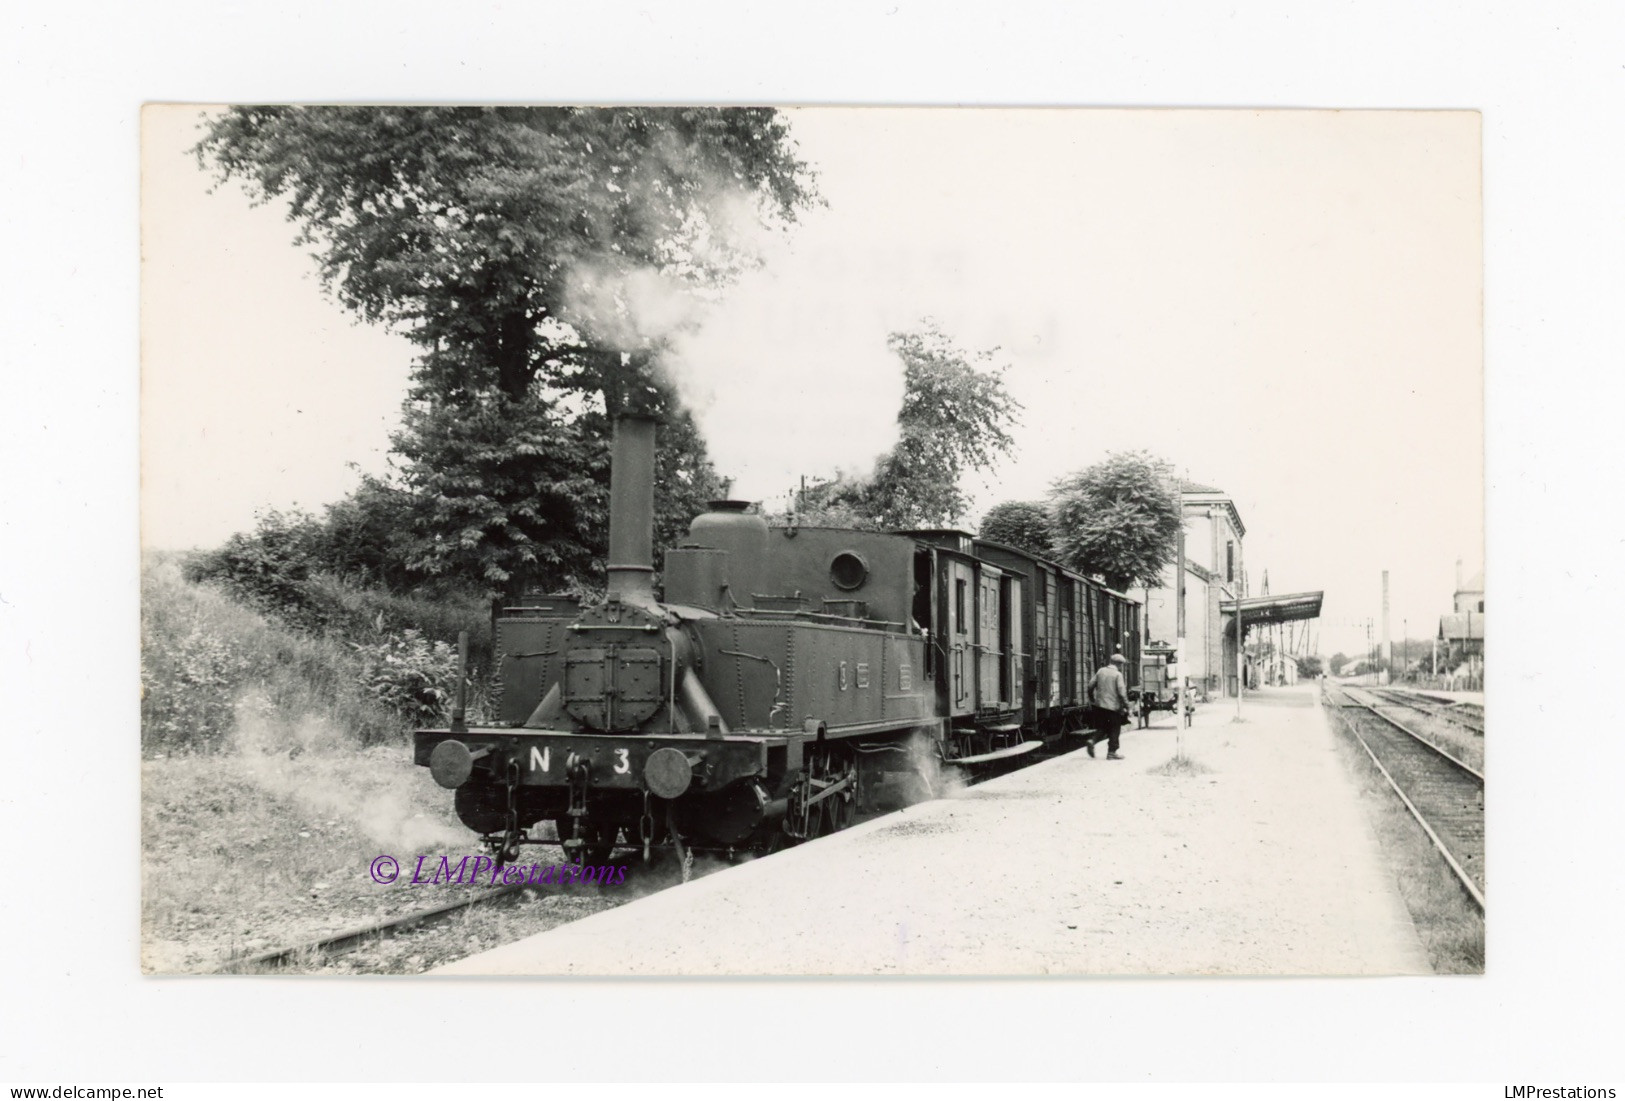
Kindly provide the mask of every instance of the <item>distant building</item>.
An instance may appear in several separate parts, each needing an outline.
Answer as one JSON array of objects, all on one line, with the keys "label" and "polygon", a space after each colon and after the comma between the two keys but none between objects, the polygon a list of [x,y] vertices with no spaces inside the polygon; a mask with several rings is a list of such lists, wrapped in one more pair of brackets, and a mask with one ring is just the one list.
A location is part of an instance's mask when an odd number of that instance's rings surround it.
[{"label": "distant building", "polygon": [[1470,612],[1452,613],[1441,616],[1438,639],[1442,648],[1447,647],[1452,660],[1451,665],[1459,664],[1461,659],[1467,657],[1482,657],[1485,637],[1485,618],[1482,613]]},{"label": "distant building", "polygon": [[1450,673],[1475,679],[1482,677],[1486,631],[1484,573],[1480,571],[1468,579],[1463,580],[1462,560],[1458,559],[1456,565],[1456,587],[1453,596],[1453,612],[1441,615],[1437,638],[1439,654],[1438,661],[1440,674]]},{"label": "distant building", "polygon": [[1298,684],[1298,666],[1296,657],[1277,645],[1273,640],[1266,640],[1260,645],[1259,666],[1259,674],[1264,684],[1280,686]]},{"label": "distant building", "polygon": [[1459,614],[1471,612],[1481,615],[1485,612],[1484,593],[1484,574],[1482,570],[1464,583],[1462,579],[1462,562],[1458,558],[1456,566],[1457,579],[1453,602],[1454,612]]}]

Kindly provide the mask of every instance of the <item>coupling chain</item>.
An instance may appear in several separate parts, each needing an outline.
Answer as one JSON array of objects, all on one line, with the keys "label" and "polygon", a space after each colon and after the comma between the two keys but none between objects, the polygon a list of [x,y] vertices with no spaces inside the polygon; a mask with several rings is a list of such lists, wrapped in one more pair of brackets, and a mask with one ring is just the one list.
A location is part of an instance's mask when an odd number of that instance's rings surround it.
[{"label": "coupling chain", "polygon": [[643,859],[646,864],[650,862],[652,855],[652,844],[654,837],[654,822],[651,805],[651,794],[645,790],[643,801],[643,810],[639,825],[639,833],[643,848]]},{"label": "coupling chain", "polygon": [[506,806],[505,824],[506,828],[501,857],[505,861],[510,853],[516,851],[521,832],[517,807],[517,792],[519,784],[519,765],[516,759],[509,758],[505,770]]}]

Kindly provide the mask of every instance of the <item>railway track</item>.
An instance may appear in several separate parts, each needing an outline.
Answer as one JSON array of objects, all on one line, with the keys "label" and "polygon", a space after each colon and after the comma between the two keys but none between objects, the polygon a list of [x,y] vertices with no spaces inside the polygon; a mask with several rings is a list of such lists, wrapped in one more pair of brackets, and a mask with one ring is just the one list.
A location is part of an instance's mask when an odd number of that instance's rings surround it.
[{"label": "railway track", "polygon": [[480,905],[515,896],[526,888],[518,885],[494,888],[457,901],[396,916],[312,940],[263,952],[233,957],[221,964],[219,971],[223,973],[251,972],[258,969],[282,967],[305,959],[337,955],[392,934],[450,918]]},{"label": "railway track", "polygon": [[[481,906],[510,904],[528,893],[571,893],[579,888],[571,886],[541,887],[514,884],[476,893],[456,901],[410,912],[280,948],[229,958],[217,970],[222,973],[245,973],[281,968],[315,959],[330,959],[399,933],[444,922]],[[1081,741],[1069,736],[1024,757],[992,761],[974,770],[962,770],[963,783],[968,787],[1079,748]],[[627,893],[626,901],[686,881],[689,875],[674,864],[666,867],[659,861],[645,868],[638,859],[629,859],[628,887],[634,885],[634,876],[644,890]],[[722,861],[709,861],[694,872],[695,879],[730,866]],[[858,813],[852,825],[892,812],[894,808]]]},{"label": "railway track", "polygon": [[1481,737],[1484,733],[1484,713],[1481,705],[1465,702],[1459,702],[1402,689],[1386,688],[1369,688],[1364,690],[1386,702],[1412,709],[1429,717],[1442,719],[1462,727]]},{"label": "railway track", "polygon": [[[1364,689],[1327,687],[1326,705],[1342,708],[1351,716],[1348,728],[1433,843],[1481,912],[1485,906],[1483,775],[1404,724],[1400,719],[1382,710],[1387,700]],[[1352,721],[1371,716],[1377,721]]]}]

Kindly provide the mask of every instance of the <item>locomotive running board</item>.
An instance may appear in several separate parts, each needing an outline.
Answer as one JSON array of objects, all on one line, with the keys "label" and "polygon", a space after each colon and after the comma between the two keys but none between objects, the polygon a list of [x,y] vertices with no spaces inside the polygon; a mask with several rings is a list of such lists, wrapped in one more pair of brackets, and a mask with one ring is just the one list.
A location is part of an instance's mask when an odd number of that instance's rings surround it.
[{"label": "locomotive running board", "polygon": [[984,754],[957,758],[945,759],[945,763],[952,764],[977,764],[1021,755],[1042,748],[1044,744],[1041,740],[1030,740],[1014,746]]}]

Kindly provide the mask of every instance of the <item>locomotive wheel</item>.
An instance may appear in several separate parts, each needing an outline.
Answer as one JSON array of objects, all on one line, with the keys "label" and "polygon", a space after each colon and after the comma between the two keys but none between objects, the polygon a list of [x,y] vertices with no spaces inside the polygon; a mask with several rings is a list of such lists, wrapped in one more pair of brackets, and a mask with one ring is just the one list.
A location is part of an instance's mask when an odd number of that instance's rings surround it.
[{"label": "locomotive wheel", "polygon": [[503,789],[494,784],[482,783],[466,783],[454,791],[454,807],[461,821],[469,828],[480,834],[490,834],[502,832],[506,825],[506,795]]},{"label": "locomotive wheel", "polygon": [[831,749],[825,749],[809,760],[807,765],[812,779],[818,781],[819,788],[845,780],[850,781],[850,786],[838,793],[821,800],[808,809],[803,840],[810,840],[848,828],[856,817],[857,797],[857,771],[855,763],[844,759],[847,755]]},{"label": "locomotive wheel", "polygon": [[858,803],[858,772],[855,764],[849,764],[842,775],[831,775],[835,779],[847,778],[852,786],[824,801],[823,805],[826,809],[825,816],[828,832],[832,833],[848,828],[856,818]]},{"label": "locomotive wheel", "polygon": [[822,802],[809,807],[806,812],[803,841],[811,841],[827,833],[827,802]]}]

